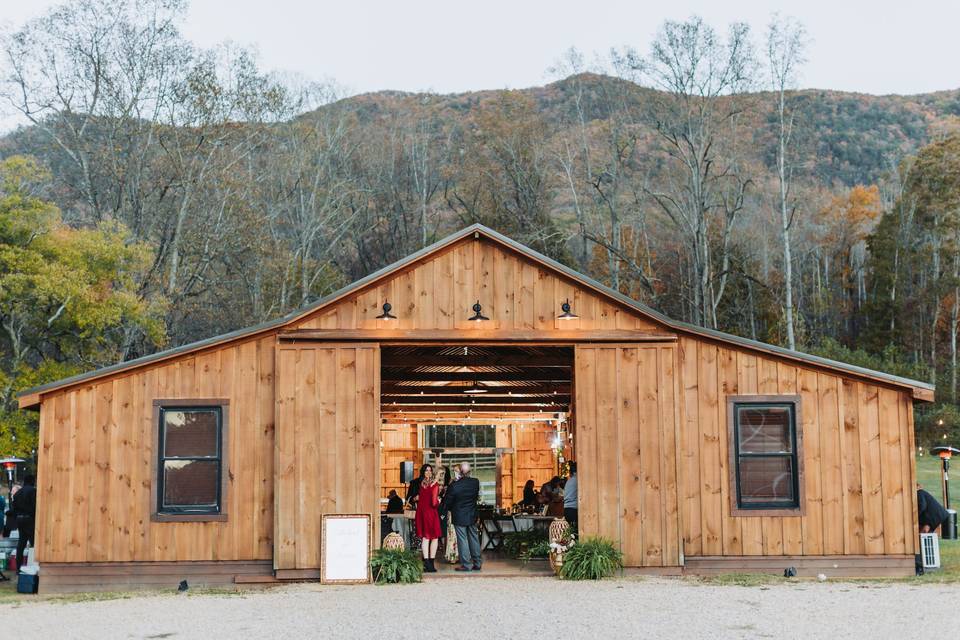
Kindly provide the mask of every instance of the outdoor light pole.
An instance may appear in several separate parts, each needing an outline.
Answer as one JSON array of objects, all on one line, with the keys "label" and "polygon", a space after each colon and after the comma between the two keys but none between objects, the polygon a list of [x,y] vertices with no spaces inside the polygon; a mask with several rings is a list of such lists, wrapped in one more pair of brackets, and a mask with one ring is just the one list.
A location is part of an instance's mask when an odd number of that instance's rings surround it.
[{"label": "outdoor light pole", "polygon": [[12,501],[12,489],[14,478],[14,474],[17,464],[25,462],[25,460],[15,457],[6,457],[0,460],[0,464],[6,472],[8,484],[8,508]]},{"label": "outdoor light pole", "polygon": [[953,455],[960,454],[960,449],[950,446],[940,446],[932,448],[932,452],[937,453],[941,459],[942,465],[941,471],[942,481],[942,488],[945,508],[949,510],[950,506],[949,485],[948,480],[950,460]]}]

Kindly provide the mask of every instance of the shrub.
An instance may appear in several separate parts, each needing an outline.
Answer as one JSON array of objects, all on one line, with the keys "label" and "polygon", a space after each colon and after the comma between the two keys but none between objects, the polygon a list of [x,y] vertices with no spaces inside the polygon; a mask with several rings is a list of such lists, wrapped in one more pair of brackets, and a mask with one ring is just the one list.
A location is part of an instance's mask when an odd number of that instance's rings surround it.
[{"label": "shrub", "polygon": [[398,583],[417,583],[422,581],[423,565],[420,556],[414,551],[399,549],[381,549],[374,550],[370,563],[374,580],[377,584]]},{"label": "shrub", "polygon": [[623,557],[621,552],[616,549],[612,541],[602,538],[586,538],[577,542],[564,554],[561,578],[572,580],[599,579],[611,576],[617,571],[623,568]]},{"label": "shrub", "polygon": [[[530,551],[536,547],[541,543],[546,543],[548,547],[549,543],[548,536],[546,532],[535,530],[525,530],[527,531],[513,532],[505,534],[503,547],[506,554],[512,558],[518,559],[524,556],[530,557]],[[549,551],[549,547],[543,555],[544,558]]]}]

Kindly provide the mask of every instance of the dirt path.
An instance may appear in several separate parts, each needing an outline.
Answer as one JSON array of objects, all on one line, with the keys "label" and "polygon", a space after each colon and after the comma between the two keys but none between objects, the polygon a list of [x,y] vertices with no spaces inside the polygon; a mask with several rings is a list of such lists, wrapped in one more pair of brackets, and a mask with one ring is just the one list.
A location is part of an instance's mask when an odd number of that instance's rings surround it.
[{"label": "dirt path", "polygon": [[[0,605],[0,614],[19,630],[18,636],[44,639],[67,638],[106,640],[116,638],[231,638],[435,638],[442,637],[513,638],[694,638],[903,638],[916,633],[918,613],[931,613],[933,601],[949,606],[960,596],[960,585],[915,584],[801,583],[751,587],[705,585],[681,579],[624,579],[585,584],[530,578],[501,579],[465,578],[436,581],[414,586],[386,586],[335,587],[306,584],[228,595],[153,595],[103,601],[40,601]],[[434,615],[424,618],[432,602]]]}]

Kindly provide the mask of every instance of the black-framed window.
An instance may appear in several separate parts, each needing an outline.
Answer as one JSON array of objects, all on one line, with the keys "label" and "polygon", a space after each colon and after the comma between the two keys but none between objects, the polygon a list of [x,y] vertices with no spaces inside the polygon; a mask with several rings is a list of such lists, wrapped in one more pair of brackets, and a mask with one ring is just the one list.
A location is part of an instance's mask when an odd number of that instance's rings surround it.
[{"label": "black-framed window", "polygon": [[156,508],[158,514],[179,515],[217,515],[223,513],[223,476],[224,406],[189,406],[163,405],[159,409],[157,501]]},{"label": "black-framed window", "polygon": [[424,430],[426,448],[496,448],[496,425],[467,424],[465,425],[427,425]]},{"label": "black-framed window", "polygon": [[797,403],[793,401],[733,401],[732,406],[732,438],[736,508],[743,510],[795,510],[801,507],[801,464],[797,423]]}]

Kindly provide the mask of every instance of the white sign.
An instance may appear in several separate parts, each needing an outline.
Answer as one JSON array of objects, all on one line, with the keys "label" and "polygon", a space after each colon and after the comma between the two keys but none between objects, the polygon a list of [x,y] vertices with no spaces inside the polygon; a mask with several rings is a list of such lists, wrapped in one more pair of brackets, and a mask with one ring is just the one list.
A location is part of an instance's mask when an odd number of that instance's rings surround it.
[{"label": "white sign", "polygon": [[331,515],[322,516],[322,532],[321,583],[370,583],[370,535],[371,523],[369,514],[349,515]]}]

